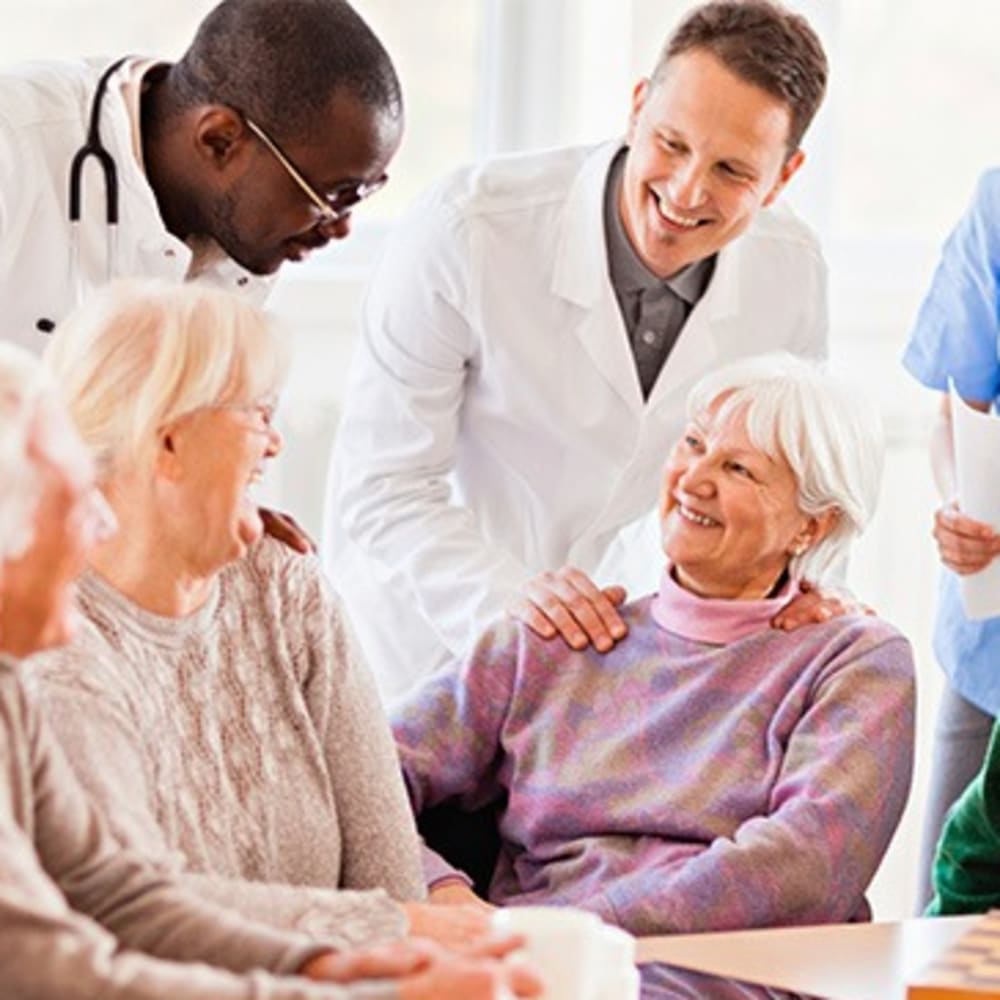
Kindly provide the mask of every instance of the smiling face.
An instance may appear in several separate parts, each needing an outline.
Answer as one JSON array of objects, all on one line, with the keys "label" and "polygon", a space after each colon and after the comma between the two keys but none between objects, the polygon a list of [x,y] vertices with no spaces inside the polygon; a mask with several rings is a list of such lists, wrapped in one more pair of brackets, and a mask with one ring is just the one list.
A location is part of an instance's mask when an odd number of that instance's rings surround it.
[{"label": "smiling face", "polygon": [[694,48],[670,59],[657,80],[641,82],[635,91],[628,135],[629,151],[626,159],[619,208],[629,239],[647,267],[661,277],[669,277],[689,264],[709,257],[747,229],[758,211],[772,202],[803,160],[802,152],[787,153],[791,113],[783,102],[732,74],[714,54]]},{"label": "smiling face", "polygon": [[[337,220],[328,222],[268,145],[244,125],[240,124],[240,152],[227,162],[227,183],[206,208],[206,230],[234,260],[255,274],[274,274],[286,260],[299,261],[331,241],[349,236],[352,216],[349,211]],[[372,108],[350,93],[339,92],[331,99],[327,128],[317,130],[308,141],[281,143],[281,150],[309,185],[322,197],[337,201],[360,185],[373,185],[382,180],[402,138],[402,121],[398,116]]]},{"label": "smiling face", "polygon": [[787,567],[791,557],[816,540],[820,529],[816,520],[799,511],[797,483],[785,459],[772,457],[752,444],[745,427],[745,409],[720,417],[717,402],[688,425],[668,459],[661,505],[663,547],[681,585],[701,596],[734,599],[754,599],[768,595]]},{"label": "smiling face", "polygon": [[256,503],[248,492],[261,477],[267,460],[280,453],[281,436],[272,425],[273,402],[264,401],[251,404],[223,404],[202,408],[180,417],[161,431],[156,468],[155,492],[162,517],[169,518],[173,554],[192,575],[209,576],[240,557],[260,538],[263,529]]}]

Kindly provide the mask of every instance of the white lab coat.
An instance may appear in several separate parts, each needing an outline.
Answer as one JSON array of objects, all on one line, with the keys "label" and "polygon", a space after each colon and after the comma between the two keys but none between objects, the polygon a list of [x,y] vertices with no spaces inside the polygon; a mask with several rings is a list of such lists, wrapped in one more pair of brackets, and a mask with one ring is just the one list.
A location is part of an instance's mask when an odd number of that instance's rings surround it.
[{"label": "white lab coat", "polygon": [[777,204],[762,212],[749,230],[720,253],[710,286],[690,316],[646,403],[642,398],[631,349],[608,274],[602,203],[609,163],[619,143],[592,149],[574,148],[499,159],[482,167],[459,171],[426,195],[394,232],[367,295],[346,405],[334,449],[325,513],[324,558],[388,702],[409,689],[417,679],[467,649],[525,581],[540,571],[573,563],[601,584],[626,583],[636,597],[652,589],[662,566],[649,512],[655,507],[662,465],[683,421],[685,394],[701,374],[741,356],[781,348],[812,357],[826,353],[826,271],[816,240],[788,209]]},{"label": "white lab coat", "polygon": [[[39,319],[58,323],[76,303],[76,289],[70,273],[69,174],[73,154],[84,142],[94,91],[101,72],[113,59],[62,63],[37,62],[10,68],[0,74],[0,336],[40,354],[49,336],[37,328]],[[123,68],[111,78],[100,116],[101,138],[116,162],[119,180],[120,218],[114,275],[148,276],[179,282],[186,276],[193,255],[189,247],[166,230],[153,193],[134,154],[130,117],[122,91]],[[80,283],[82,293],[106,281],[106,204],[103,178],[91,158],[85,171],[80,259]],[[262,300],[271,283],[249,274],[229,258],[221,258],[202,278]]]}]

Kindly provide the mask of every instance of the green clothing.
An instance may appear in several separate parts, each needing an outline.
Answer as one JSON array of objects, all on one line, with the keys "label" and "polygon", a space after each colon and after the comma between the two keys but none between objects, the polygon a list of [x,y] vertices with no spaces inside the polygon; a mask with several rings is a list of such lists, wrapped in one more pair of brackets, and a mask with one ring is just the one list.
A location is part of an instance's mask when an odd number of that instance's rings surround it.
[{"label": "green clothing", "polygon": [[982,769],[949,812],[935,858],[933,873],[935,895],[927,911],[928,915],[942,915],[984,912],[1000,905],[1000,727],[995,724]]}]

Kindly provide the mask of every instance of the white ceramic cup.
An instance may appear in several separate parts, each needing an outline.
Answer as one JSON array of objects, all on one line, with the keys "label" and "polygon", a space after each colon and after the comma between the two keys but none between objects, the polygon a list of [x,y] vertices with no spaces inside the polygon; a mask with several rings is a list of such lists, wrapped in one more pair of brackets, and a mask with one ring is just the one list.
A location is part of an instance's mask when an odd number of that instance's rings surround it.
[{"label": "white ceramic cup", "polygon": [[602,922],[598,930],[600,942],[598,967],[596,971],[597,987],[594,1000],[639,1000],[640,992],[640,983],[639,972],[635,965],[636,951],[636,940],[632,935],[617,927]]},{"label": "white ceramic cup", "polygon": [[[518,934],[526,938],[522,953],[543,981],[544,987],[541,1000],[613,1000],[624,1000],[638,993],[630,988],[635,974],[634,960],[635,948],[634,939],[624,931],[604,924],[595,914],[574,908],[533,906],[502,909],[493,914],[493,926],[498,932]],[[625,983],[628,993],[619,992]]]}]

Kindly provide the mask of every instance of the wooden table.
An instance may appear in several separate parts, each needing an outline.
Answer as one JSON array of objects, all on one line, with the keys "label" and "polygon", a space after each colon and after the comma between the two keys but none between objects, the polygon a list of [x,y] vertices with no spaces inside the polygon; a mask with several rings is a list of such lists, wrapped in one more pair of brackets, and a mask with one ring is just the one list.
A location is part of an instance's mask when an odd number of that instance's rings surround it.
[{"label": "wooden table", "polygon": [[680,968],[835,1000],[904,1000],[906,984],[959,938],[975,921],[976,917],[944,917],[891,922],[800,927],[640,938],[638,950],[638,962],[660,961]]}]

